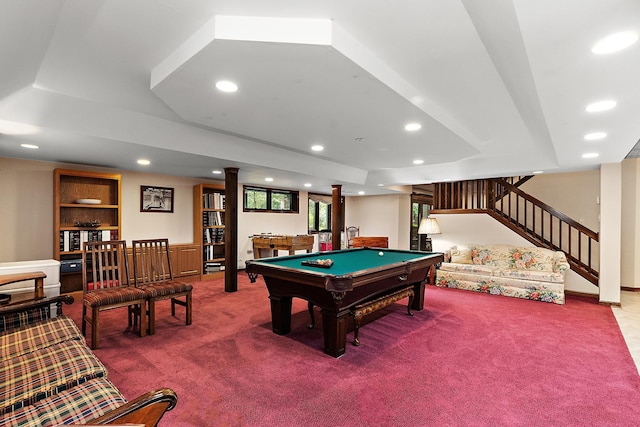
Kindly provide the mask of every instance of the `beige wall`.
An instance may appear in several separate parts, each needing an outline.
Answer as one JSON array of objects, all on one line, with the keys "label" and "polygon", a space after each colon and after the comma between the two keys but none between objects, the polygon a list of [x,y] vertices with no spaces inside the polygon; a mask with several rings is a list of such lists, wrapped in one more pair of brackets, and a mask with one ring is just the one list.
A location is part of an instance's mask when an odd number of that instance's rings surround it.
[{"label": "beige wall", "polygon": [[598,170],[591,171],[555,174],[544,174],[536,175],[520,187],[524,191],[562,212],[596,232],[600,230],[599,216],[600,208],[597,201],[600,196],[600,174]]},{"label": "beige wall", "polygon": [[[0,183],[3,195],[0,199],[0,233],[2,237],[0,247],[0,262],[53,258],[53,170],[58,167],[69,169],[99,171],[122,174],[122,238],[130,243],[131,239],[165,237],[173,243],[189,243],[193,241],[193,185],[200,182],[216,182],[181,177],[158,175],[58,163],[41,162],[4,158],[0,158]],[[154,185],[174,188],[174,213],[140,213],[140,185]]]},{"label": "beige wall", "polygon": [[[215,181],[114,170],[104,168],[0,158],[0,183],[2,190],[0,201],[0,262],[51,258],[53,254],[53,170],[57,167],[121,173],[123,178],[122,235],[125,240],[154,237],[166,237],[176,244],[193,242],[193,203],[192,188],[195,183]],[[600,171],[539,175],[523,185],[523,189],[541,200],[583,223],[596,231],[600,231],[599,216],[600,208],[595,201],[600,195]],[[346,197],[345,217],[347,226],[360,226],[360,236],[388,236],[392,247],[407,249],[409,244],[410,194],[383,196]],[[640,223],[640,199],[635,195],[640,188],[639,163],[635,160],[622,167],[623,219],[622,253],[622,285],[640,287],[639,263],[635,262],[639,237],[635,231]],[[250,234],[266,232],[289,234],[307,234],[307,192],[300,192],[300,214],[278,214],[244,213],[240,206],[238,225],[238,247],[239,267],[243,268],[245,259],[253,259]],[[174,214],[139,212],[139,185],[154,185],[175,188]],[[468,232],[467,242],[475,240],[473,232],[490,229],[476,218],[451,226],[443,224],[443,235],[434,238],[434,243],[441,239],[447,240],[447,234],[454,230],[458,233]],[[509,241],[510,235],[502,233],[494,233],[493,240]],[[587,292],[582,283],[576,282],[572,290]],[[242,195],[242,184],[237,189]]]},{"label": "beige wall", "polygon": [[410,221],[411,201],[409,193],[399,195],[347,197],[345,204],[345,226],[359,226],[359,236],[385,236],[389,238],[389,248],[410,249]]},{"label": "beige wall", "polygon": [[621,257],[621,237],[622,231],[621,224],[622,216],[621,212],[622,200],[622,180],[621,163],[601,164],[600,172],[602,188],[607,190],[602,192],[601,199],[601,213],[602,225],[600,235],[600,254],[599,289],[600,301],[608,303],[620,303],[621,272],[622,268]]},{"label": "beige wall", "polygon": [[640,288],[640,262],[635,262],[639,259],[640,253],[640,198],[638,195],[640,191],[640,159],[627,159],[622,162],[622,194],[621,227],[623,231],[621,235],[621,276],[620,280],[623,287]]},{"label": "beige wall", "polygon": [[[255,234],[268,233],[290,235],[307,234],[308,230],[308,192],[299,192],[299,213],[273,213],[243,212],[242,205],[243,185],[238,185],[239,204],[238,211],[238,268],[244,268],[244,262],[254,258],[251,236]],[[283,256],[289,253],[280,250],[279,255]],[[314,249],[317,250],[317,238]]]}]

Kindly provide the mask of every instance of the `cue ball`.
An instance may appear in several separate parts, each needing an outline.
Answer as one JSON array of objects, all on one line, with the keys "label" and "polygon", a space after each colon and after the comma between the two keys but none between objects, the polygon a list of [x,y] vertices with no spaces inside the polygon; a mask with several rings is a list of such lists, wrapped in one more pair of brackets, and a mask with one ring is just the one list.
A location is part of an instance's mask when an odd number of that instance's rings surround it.
[{"label": "cue ball", "polygon": [[381,250],[378,254],[379,256],[383,256],[384,254]]}]

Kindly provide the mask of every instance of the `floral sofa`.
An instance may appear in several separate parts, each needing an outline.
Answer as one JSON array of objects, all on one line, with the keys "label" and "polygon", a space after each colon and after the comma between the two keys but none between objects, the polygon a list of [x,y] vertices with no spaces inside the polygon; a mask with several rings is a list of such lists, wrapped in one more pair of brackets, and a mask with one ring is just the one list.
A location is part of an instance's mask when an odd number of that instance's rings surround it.
[{"label": "floral sofa", "polygon": [[442,287],[457,288],[493,294],[561,304],[565,301],[564,291],[565,273],[570,267],[563,252],[536,247],[524,247],[494,244],[484,245],[471,244],[463,246],[456,246],[445,252],[445,261],[437,271],[436,285]]}]

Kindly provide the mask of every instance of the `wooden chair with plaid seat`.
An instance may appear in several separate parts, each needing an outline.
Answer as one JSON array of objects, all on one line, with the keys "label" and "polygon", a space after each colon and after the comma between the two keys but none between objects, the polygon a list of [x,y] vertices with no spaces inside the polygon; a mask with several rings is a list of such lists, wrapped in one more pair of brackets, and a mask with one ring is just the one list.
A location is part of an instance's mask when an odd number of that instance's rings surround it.
[{"label": "wooden chair with plaid seat", "polygon": [[[175,305],[185,306],[185,324],[189,326],[192,322],[192,285],[181,281],[174,280],[168,239],[147,239],[145,240],[132,240],[135,286],[146,292],[148,303],[149,335],[155,334],[155,303],[160,300],[171,299],[171,315],[176,316]],[[184,300],[178,299],[184,296]]]},{"label": "wooden chair with plaid seat", "polygon": [[[100,311],[124,307],[128,307],[128,322],[130,330],[137,322],[137,315],[140,319],[140,336],[145,336],[147,331],[146,306],[146,293],[130,284],[126,245],[126,241],[85,242],[83,246],[83,257],[82,262],[84,291],[83,300],[82,333],[86,338],[86,324],[90,323],[92,330],[90,348],[95,349],[99,347],[100,333]],[[92,316],[87,316],[89,311]]]}]

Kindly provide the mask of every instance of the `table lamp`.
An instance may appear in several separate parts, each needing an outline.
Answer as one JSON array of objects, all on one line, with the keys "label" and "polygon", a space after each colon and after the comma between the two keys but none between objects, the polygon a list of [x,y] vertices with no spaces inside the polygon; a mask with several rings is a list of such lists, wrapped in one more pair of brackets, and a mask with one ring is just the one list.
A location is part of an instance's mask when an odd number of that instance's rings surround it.
[{"label": "table lamp", "polygon": [[[419,250],[428,252],[432,252],[432,242],[428,235],[431,234],[440,234],[441,231],[436,218],[426,217],[421,220],[418,230],[418,234],[420,235],[420,241]],[[422,236],[426,236],[423,238]]]}]

